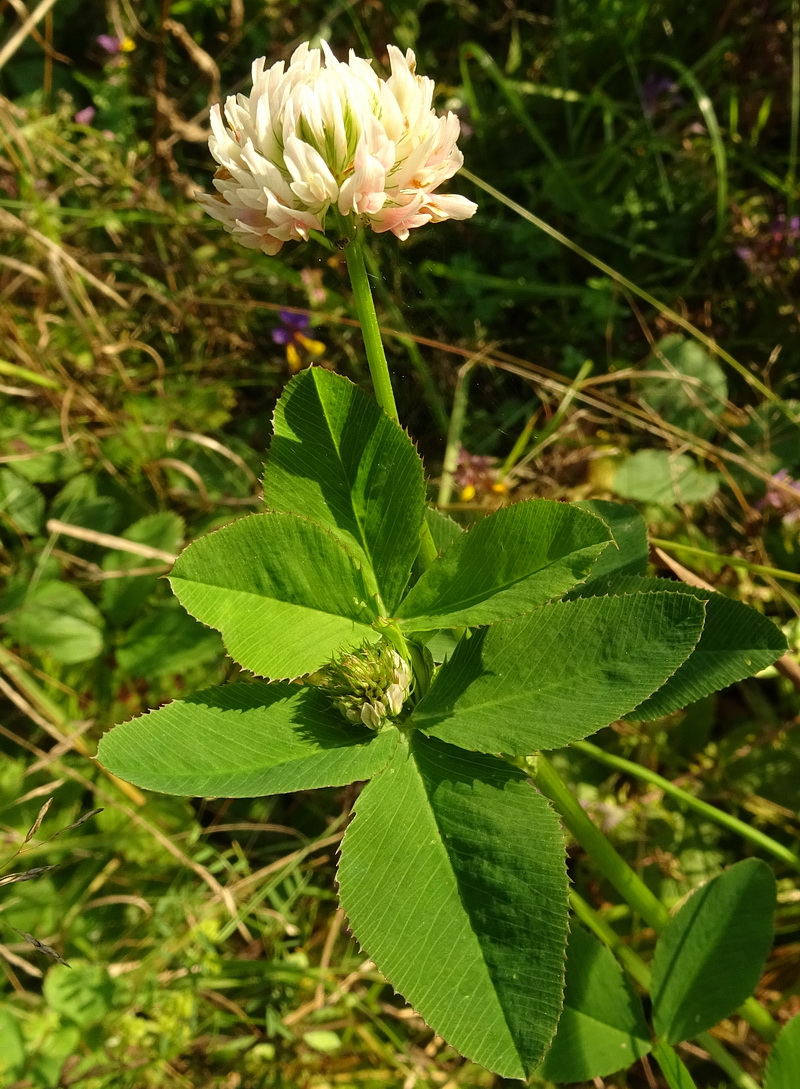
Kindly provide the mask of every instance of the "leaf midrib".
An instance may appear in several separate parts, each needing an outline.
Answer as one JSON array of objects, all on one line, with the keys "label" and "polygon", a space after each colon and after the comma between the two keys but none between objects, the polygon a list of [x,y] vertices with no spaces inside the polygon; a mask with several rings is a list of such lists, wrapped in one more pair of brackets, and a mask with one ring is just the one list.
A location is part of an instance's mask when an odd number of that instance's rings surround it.
[{"label": "leaf midrib", "polygon": [[327,406],[321,394],[319,387],[314,383],[323,415],[340,468],[347,485],[348,502],[353,514],[353,518],[358,530],[360,540],[359,544],[369,563],[369,567],[375,574],[376,584],[378,579],[372,552],[368,545],[365,531],[353,500],[353,494],[352,483],[346,469],[329,415]]},{"label": "leaf midrib", "polygon": [[[398,619],[403,621],[416,622],[429,618],[436,619],[483,603],[546,571],[571,556],[578,556],[592,547],[587,545],[580,549],[549,561],[544,565],[483,594],[476,594],[469,598],[464,598],[446,606],[446,611],[435,612],[429,611],[411,616],[399,615]],[[523,612],[531,611],[548,603],[548,599],[525,609]],[[587,570],[587,576],[576,581],[570,589],[581,585],[585,582],[589,572]],[[555,598],[561,594],[553,594]]]},{"label": "leaf midrib", "polygon": [[368,628],[372,627],[377,616],[370,619],[358,618],[338,612],[332,612],[326,609],[293,601],[277,595],[268,595],[255,593],[251,591],[223,586],[215,582],[201,581],[173,575],[168,578],[174,591],[176,583],[222,591],[226,594],[232,594],[241,595],[247,598],[252,598],[257,602],[269,604],[271,602],[289,606],[293,608],[314,614],[348,621]]},{"label": "leaf midrib", "polygon": [[496,998],[497,1004],[503,1019],[509,1039],[521,1068],[525,1071],[525,1063],[516,1045],[514,1034],[511,1026],[508,1021],[507,1012],[494,985],[494,979],[479,935],[475,929],[471,915],[466,906],[462,892],[462,886],[451,860],[451,855],[448,849],[429,794],[424,777],[417,762],[415,755],[412,750],[410,754],[417,772],[422,790],[428,803],[428,807],[446,862],[454,881],[455,888],[470,930],[480,951],[481,958],[486,974]]}]

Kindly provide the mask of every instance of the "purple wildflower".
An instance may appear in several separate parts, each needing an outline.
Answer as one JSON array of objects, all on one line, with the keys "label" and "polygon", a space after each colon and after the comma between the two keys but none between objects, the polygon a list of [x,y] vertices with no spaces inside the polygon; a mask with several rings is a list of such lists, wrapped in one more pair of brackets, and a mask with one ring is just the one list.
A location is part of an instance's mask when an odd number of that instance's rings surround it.
[{"label": "purple wildflower", "polygon": [[119,53],[121,49],[121,40],[115,36],[101,34],[94,39],[98,45],[110,55],[115,55]]},{"label": "purple wildflower", "polygon": [[326,347],[323,342],[308,337],[304,332],[310,324],[310,317],[305,314],[282,310],[279,314],[281,325],[274,329],[271,335],[274,343],[284,345],[286,350],[286,356],[290,369],[294,373],[298,371],[304,362],[309,362],[323,355]]},{"label": "purple wildflower", "polygon": [[76,124],[90,126],[96,113],[96,107],[89,105],[74,113],[74,120]]},{"label": "purple wildflower", "polygon": [[276,344],[287,345],[295,339],[297,333],[301,333],[308,328],[310,321],[309,315],[280,310],[279,315],[281,325],[272,331],[272,339]]},{"label": "purple wildflower", "polygon": [[783,522],[787,524],[800,521],[800,481],[794,480],[784,468],[773,474],[772,480],[787,486],[793,492],[797,493],[796,497],[787,493],[785,489],[768,486],[765,496],[755,504],[758,509],[763,510],[770,507],[780,511],[783,515]]},{"label": "purple wildflower", "polygon": [[665,75],[659,75],[649,71],[639,88],[640,97],[645,115],[650,118],[661,107],[679,103],[681,99],[677,92],[677,83]]},{"label": "purple wildflower", "polygon": [[800,256],[800,216],[795,215],[788,217],[782,213],[775,216],[769,223],[758,227],[754,222],[743,220],[744,245],[736,246],[735,252],[748,267],[752,274],[767,283],[771,282],[788,271],[785,263]]}]

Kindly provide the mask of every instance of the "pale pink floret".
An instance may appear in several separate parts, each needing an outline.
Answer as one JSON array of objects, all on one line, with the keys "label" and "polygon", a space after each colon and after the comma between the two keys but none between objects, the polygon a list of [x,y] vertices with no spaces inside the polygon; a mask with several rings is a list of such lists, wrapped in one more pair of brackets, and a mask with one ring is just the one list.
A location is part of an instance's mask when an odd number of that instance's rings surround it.
[{"label": "pale pink floret", "polygon": [[212,107],[210,150],[219,167],[214,180],[215,195],[199,194],[198,199],[244,246],[275,255],[287,241],[307,240],[310,230],[324,231],[328,212],[350,217],[380,233],[391,231],[402,240],[416,227],[449,219],[467,219],[476,212],[476,204],[459,195],[438,195],[437,188],[459,170],[464,160],[456,145],[460,129],[458,118],[451,113],[439,118],[432,107],[434,81],[416,74],[414,52],[388,46],[391,75],[384,81],[373,70],[369,62],[350,53],[347,63],[338,61],[324,41],[319,50],[300,45],[287,66],[282,61],[267,68],[265,57],[252,64],[253,87],[249,95],[228,96],[222,112],[219,105]]}]

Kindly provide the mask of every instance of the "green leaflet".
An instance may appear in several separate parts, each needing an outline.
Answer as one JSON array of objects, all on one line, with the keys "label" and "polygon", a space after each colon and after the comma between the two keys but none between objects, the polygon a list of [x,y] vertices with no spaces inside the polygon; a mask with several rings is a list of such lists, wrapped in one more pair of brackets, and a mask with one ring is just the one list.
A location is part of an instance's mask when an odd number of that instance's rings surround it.
[{"label": "green leaflet", "polygon": [[181,554],[169,576],[174,592],[186,609],[197,619],[221,632],[227,650],[240,664],[258,675],[277,678],[292,677],[314,671],[335,655],[380,637],[370,626],[378,614],[358,563],[331,534],[308,520],[289,514],[266,513],[248,516],[196,541]]},{"label": "green leaflet", "polygon": [[758,859],[747,859],[736,864],[692,893],[669,923],[657,942],[654,955],[651,994],[653,1005],[653,1022],[656,1033],[671,1045],[694,1037],[733,1012],[755,990],[772,943],[775,902],[775,879],[769,867]]},{"label": "green leaflet", "polygon": [[718,420],[725,407],[728,394],[728,385],[724,370],[702,345],[678,333],[672,333],[658,340],[652,358],[645,361],[643,374],[636,379],[636,387],[640,400],[650,407],[657,417],[703,438],[713,435],[718,427]]},{"label": "green leaflet", "polygon": [[443,555],[424,572],[396,611],[402,627],[411,631],[489,624],[520,615],[564,593],[587,575],[593,563],[612,539],[609,529],[598,517],[562,503],[546,500],[530,500],[501,509],[481,520],[474,528],[456,538]]},{"label": "green leaflet", "polygon": [[545,800],[519,772],[495,758],[464,752],[414,733],[402,742],[389,766],[364,789],[356,804],[356,815],[343,840],[339,870],[341,901],[356,937],[392,983],[436,1031],[466,1056],[505,1077],[524,1078],[538,1065],[554,1033],[562,1002],[567,892],[564,843],[559,821]]},{"label": "green leaflet", "polygon": [[622,497],[645,503],[668,505],[699,503],[708,501],[718,490],[722,479],[719,474],[705,471],[698,466],[694,458],[687,454],[673,454],[665,450],[645,449],[626,455],[616,473],[612,487],[615,493]]},{"label": "green leaflet", "polygon": [[564,1007],[552,1045],[537,1073],[540,1077],[560,1083],[581,1082],[607,1076],[627,1067],[651,1050],[651,1039],[639,997],[612,954],[580,925],[573,921],[568,942]]},{"label": "green leaflet", "polygon": [[19,608],[11,614],[6,622],[6,628],[19,642],[62,663],[71,664],[89,661],[102,651],[104,643],[103,618],[93,603],[72,583],[48,580],[32,584]]},{"label": "green leaflet", "polygon": [[273,439],[264,473],[264,496],[268,507],[273,511],[298,512],[333,532],[362,563],[366,572],[373,571],[378,590],[388,615],[394,610],[406,585],[418,546],[424,507],[423,465],[409,436],[357,387],[341,376],[319,368],[309,368],[290,380],[276,407]]},{"label": "green leaflet", "polygon": [[[464,531],[462,527],[447,514],[433,507],[426,506],[424,513],[425,522],[428,527],[437,550],[440,555],[456,540],[461,536]],[[425,571],[425,566],[418,553],[413,566],[410,584],[415,584]]]},{"label": "green leaflet", "polygon": [[468,749],[524,755],[538,750],[557,748],[582,738],[632,710],[663,683],[689,655],[699,639],[704,617],[703,603],[686,594],[650,593],[584,599],[548,604],[519,619],[498,624],[461,641],[414,712],[411,723],[427,733]]},{"label": "green leaflet", "polygon": [[648,555],[647,525],[640,513],[632,506],[615,502],[594,499],[578,501],[572,505],[589,512],[602,519],[613,533],[614,543],[603,551],[592,568],[587,584],[610,575],[645,575],[647,571]]},{"label": "green leaflet", "polygon": [[9,468],[4,467],[0,469],[0,526],[4,522],[10,522],[12,528],[21,534],[32,536],[40,531],[44,520],[45,500],[41,492],[24,477],[19,475]]},{"label": "green leaflet", "polygon": [[616,577],[592,583],[575,591],[575,596],[583,597],[609,593],[614,594],[636,592],[669,592],[691,596],[706,602],[706,621],[697,646],[688,658],[659,690],[637,707],[628,717],[638,720],[650,720],[680,709],[707,695],[755,673],[773,663],[786,649],[787,643],[780,629],[767,618],[748,606],[719,594],[663,579]]},{"label": "green leaflet", "polygon": [[115,774],[146,789],[192,796],[248,797],[321,787],[344,785],[373,776],[387,763],[398,740],[398,731],[391,729],[375,734],[365,728],[348,724],[320,692],[292,684],[233,683],[200,692],[113,728],[101,740],[97,759]]},{"label": "green leaflet", "polygon": [[796,1089],[800,1084],[800,1015],[795,1015],[783,1028],[771,1050],[766,1072],[765,1089]]}]

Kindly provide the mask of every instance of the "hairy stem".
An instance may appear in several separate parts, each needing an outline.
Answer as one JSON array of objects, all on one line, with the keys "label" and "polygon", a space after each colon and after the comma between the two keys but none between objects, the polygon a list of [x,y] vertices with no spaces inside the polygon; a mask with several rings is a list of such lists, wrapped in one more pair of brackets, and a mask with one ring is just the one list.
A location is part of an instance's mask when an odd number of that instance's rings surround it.
[{"label": "hairy stem", "polygon": [[361,236],[356,232],[345,247],[344,252],[349,273],[376,400],[390,418],[399,422],[398,414],[368,275],[364,258]]}]

